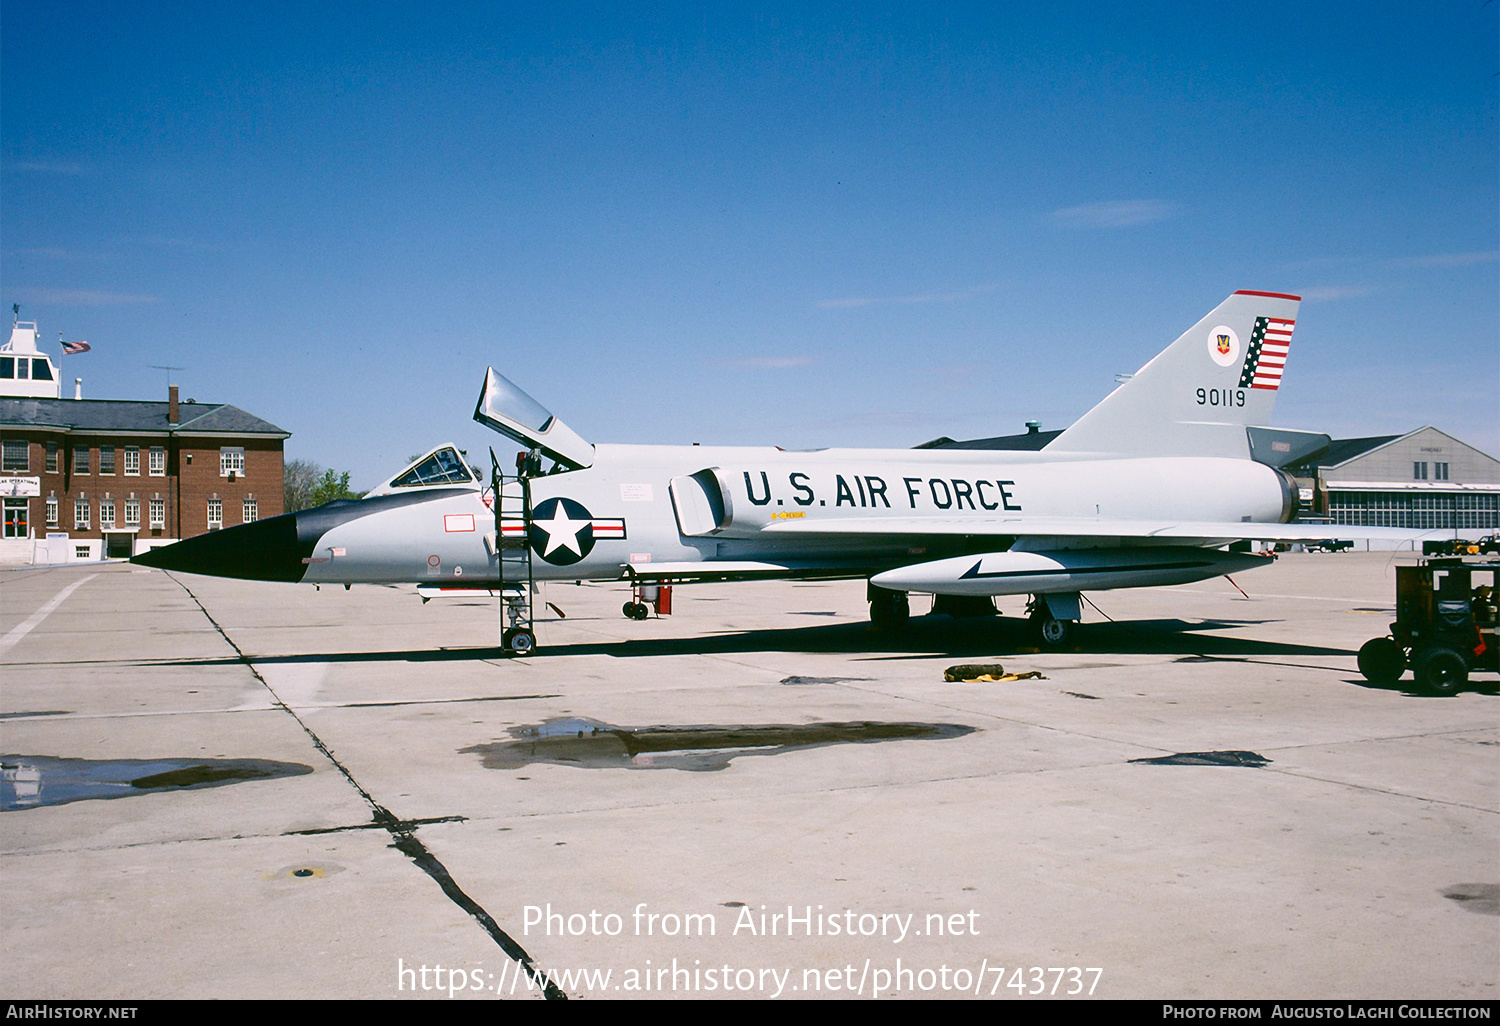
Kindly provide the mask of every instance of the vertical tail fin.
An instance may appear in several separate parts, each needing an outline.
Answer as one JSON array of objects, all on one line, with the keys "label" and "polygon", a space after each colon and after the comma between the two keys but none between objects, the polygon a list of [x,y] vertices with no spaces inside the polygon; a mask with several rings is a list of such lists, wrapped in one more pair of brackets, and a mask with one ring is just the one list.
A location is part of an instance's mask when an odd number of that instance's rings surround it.
[{"label": "vertical tail fin", "polygon": [[1047,446],[1048,452],[1085,452],[1128,455],[1185,455],[1250,457],[1247,426],[1268,423],[1285,365],[1300,302],[1300,296],[1238,290]]}]

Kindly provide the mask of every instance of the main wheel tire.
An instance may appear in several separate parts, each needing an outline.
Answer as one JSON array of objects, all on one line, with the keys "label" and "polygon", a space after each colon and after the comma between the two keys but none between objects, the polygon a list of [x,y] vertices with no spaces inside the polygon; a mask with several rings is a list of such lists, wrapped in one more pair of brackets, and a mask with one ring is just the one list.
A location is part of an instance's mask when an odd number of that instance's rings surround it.
[{"label": "main wheel tire", "polygon": [[1371,683],[1388,686],[1398,682],[1407,667],[1403,649],[1392,637],[1374,638],[1362,645],[1357,657],[1357,665],[1362,675]]},{"label": "main wheel tire", "polygon": [[1069,641],[1073,632],[1073,622],[1042,614],[1031,617],[1031,626],[1033,634],[1042,646],[1048,648],[1060,648]]},{"label": "main wheel tire", "polygon": [[1444,648],[1433,648],[1424,651],[1414,658],[1413,666],[1416,683],[1423,689],[1436,694],[1453,694],[1465,686],[1468,680],[1468,665],[1462,654],[1452,649]]},{"label": "main wheel tire", "polygon": [[894,631],[904,629],[909,622],[910,610],[907,593],[877,589],[872,594],[870,601],[870,622],[877,628],[884,631]]}]

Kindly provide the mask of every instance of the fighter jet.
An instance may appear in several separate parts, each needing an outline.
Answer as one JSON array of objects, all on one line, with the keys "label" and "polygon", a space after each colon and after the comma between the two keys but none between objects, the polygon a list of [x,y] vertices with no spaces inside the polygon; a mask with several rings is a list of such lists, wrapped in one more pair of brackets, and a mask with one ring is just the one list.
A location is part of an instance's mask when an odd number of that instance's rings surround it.
[{"label": "fighter jet", "polygon": [[[537,644],[530,609],[537,583],[548,581],[626,581],[635,586],[775,578],[867,579],[871,621],[887,628],[905,624],[912,592],[991,604],[994,596],[1025,595],[1038,641],[1054,647],[1069,640],[1084,591],[1189,583],[1269,564],[1275,557],[1252,550],[1256,543],[1413,536],[1401,530],[1296,523],[1299,489],[1282,467],[1329,444],[1327,435],[1266,427],[1286,363],[1301,299],[1281,293],[1239,291],[1230,296],[1070,427],[1045,442],[1022,448],[821,449],[591,444],[492,367],[487,371],[474,418],[524,447],[513,473],[494,459],[487,483],[451,444],[435,448],[358,500],[347,500],[195,537],[133,557],[141,565],[220,576],[320,584],[416,583],[422,596],[487,594],[503,601],[510,623],[501,636],[505,651],[527,655]],[[632,601],[626,616],[645,611]]]}]

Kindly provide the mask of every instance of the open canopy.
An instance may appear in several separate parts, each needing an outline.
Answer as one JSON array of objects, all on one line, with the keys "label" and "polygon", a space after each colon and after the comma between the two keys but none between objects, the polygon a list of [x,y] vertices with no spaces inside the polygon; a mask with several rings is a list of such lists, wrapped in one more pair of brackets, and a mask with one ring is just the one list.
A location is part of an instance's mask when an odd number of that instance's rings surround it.
[{"label": "open canopy", "polygon": [[474,416],[475,420],[528,447],[537,449],[550,458],[571,469],[580,469],[592,466],[595,448],[570,429],[530,396],[492,368],[487,369],[484,385]]}]

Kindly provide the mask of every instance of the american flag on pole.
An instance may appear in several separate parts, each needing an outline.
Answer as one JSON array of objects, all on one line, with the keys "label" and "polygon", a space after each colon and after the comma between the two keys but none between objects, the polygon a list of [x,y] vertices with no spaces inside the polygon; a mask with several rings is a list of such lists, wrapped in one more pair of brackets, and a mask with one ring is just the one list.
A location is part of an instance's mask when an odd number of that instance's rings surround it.
[{"label": "american flag on pole", "polygon": [[62,351],[64,355],[75,355],[87,352],[91,350],[90,344],[86,341],[62,342]]},{"label": "american flag on pole", "polygon": [[1295,322],[1287,319],[1264,317],[1258,317],[1250,340],[1247,347],[1247,354],[1239,386],[1275,390],[1279,387],[1288,352]]}]

